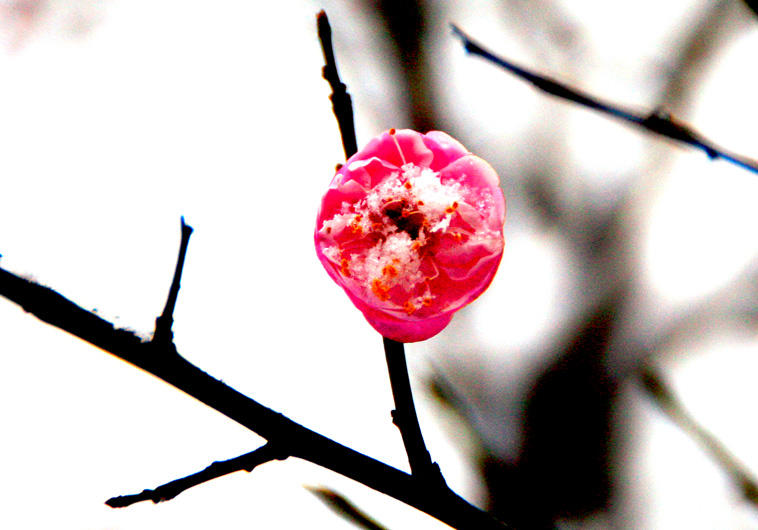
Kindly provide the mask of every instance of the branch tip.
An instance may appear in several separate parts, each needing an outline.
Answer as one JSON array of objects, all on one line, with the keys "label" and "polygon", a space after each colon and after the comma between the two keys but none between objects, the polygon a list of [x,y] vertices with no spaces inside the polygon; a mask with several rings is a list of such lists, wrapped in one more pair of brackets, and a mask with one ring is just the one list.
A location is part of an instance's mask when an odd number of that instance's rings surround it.
[{"label": "branch tip", "polygon": [[365,530],[388,530],[366,513],[359,508],[343,495],[329,488],[305,486],[308,491],[314,495],[337,514],[361,528]]},{"label": "branch tip", "polygon": [[112,508],[123,508],[139,502],[150,500],[155,504],[173,499],[181,493],[193,487],[223,476],[239,471],[250,472],[263,463],[275,460],[283,460],[289,456],[279,451],[270,443],[266,444],[253,451],[232,459],[214,462],[201,471],[167,483],[154,489],[146,489],[137,494],[114,497],[104,503]]},{"label": "branch tip", "polygon": [[188,236],[192,234],[194,230],[191,226],[186,223],[185,220],[184,216],[181,216],[180,221],[181,219],[181,225],[182,233],[188,232]]},{"label": "branch tip", "polygon": [[338,73],[331,35],[331,27],[325,11],[321,10],[317,15],[317,28],[325,63],[322,69],[322,76],[330,85],[332,93],[329,97],[332,102],[333,111],[338,123],[346,159],[357,152],[357,141],[355,132],[353,110],[351,97],[347,91],[347,87],[341,80]]},{"label": "branch tip", "polygon": [[169,344],[171,348],[175,353],[176,349],[173,343],[173,335],[172,331],[173,315],[180,287],[182,273],[188,247],[190,237],[193,232],[193,228],[185,222],[183,215],[181,218],[181,240],[174,275],[167,300],[162,314],[156,320],[156,325],[153,337],[153,342],[157,344]]},{"label": "branch tip", "polygon": [[458,37],[463,40],[464,46],[469,40],[466,34],[454,23],[450,23],[450,27],[453,34],[453,35]]}]

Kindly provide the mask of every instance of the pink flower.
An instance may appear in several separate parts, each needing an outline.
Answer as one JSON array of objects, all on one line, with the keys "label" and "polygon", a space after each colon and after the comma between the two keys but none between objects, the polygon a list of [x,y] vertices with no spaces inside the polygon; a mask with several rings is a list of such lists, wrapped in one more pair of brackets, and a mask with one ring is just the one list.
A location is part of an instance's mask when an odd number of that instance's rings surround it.
[{"label": "pink flower", "polygon": [[501,260],[504,245],[503,232],[505,201],[497,175],[489,164],[468,152],[461,144],[446,134],[437,131],[421,134],[414,131],[393,129],[371,140],[365,148],[353,156],[339,169],[323,199],[318,213],[315,240],[318,257],[333,280],[344,289],[350,299],[375,329],[385,337],[402,342],[416,342],[432,337],[449,324],[454,313],[478,297],[490,284]]}]

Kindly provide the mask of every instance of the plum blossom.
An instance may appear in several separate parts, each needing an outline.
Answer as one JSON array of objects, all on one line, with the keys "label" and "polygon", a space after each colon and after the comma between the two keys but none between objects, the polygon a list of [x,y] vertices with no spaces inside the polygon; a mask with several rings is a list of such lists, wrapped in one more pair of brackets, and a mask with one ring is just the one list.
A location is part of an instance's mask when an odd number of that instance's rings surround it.
[{"label": "plum blossom", "polygon": [[416,342],[432,337],[448,325],[454,313],[477,298],[491,283],[502,257],[505,202],[497,174],[488,163],[467,151],[461,144],[443,132],[434,131],[424,134],[409,130],[392,129],[371,140],[364,149],[352,156],[336,173],[320,205],[315,233],[317,255],[330,277],[340,286],[373,327],[385,337],[401,342]]}]

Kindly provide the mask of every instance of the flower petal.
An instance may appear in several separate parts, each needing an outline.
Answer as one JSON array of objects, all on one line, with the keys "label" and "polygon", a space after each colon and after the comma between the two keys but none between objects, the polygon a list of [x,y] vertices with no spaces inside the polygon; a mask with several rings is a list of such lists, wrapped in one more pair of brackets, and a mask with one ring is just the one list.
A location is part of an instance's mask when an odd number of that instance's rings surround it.
[{"label": "flower petal", "polygon": [[395,166],[400,167],[407,163],[413,163],[420,167],[428,167],[434,157],[434,153],[424,143],[423,135],[411,130],[394,130],[394,137],[387,131],[374,138],[358,153],[349,159],[346,165],[350,164],[352,160],[364,160],[375,157]]},{"label": "flower petal", "polygon": [[433,170],[437,172],[460,158],[470,154],[459,142],[443,132],[437,131],[432,131],[423,136],[423,141],[430,149],[434,154],[434,158],[429,167]]}]

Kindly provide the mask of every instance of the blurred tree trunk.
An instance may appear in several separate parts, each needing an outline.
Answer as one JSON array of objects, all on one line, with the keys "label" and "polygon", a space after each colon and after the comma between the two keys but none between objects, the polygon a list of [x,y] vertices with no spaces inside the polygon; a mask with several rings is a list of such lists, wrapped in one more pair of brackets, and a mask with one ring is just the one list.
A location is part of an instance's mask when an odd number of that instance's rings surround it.
[{"label": "blurred tree trunk", "polygon": [[390,0],[380,0],[376,1],[366,0],[366,6],[372,8],[393,43],[397,53],[397,77],[404,86],[400,92],[407,95],[408,127],[420,132],[425,132],[439,128],[435,105],[433,99],[431,62],[428,57],[429,24],[434,18],[432,7],[422,0],[410,0],[401,2]]}]

